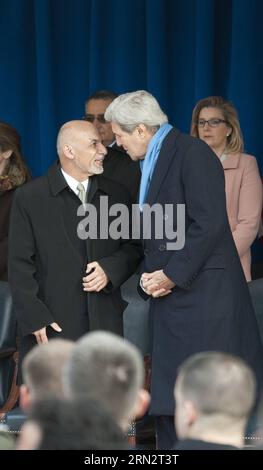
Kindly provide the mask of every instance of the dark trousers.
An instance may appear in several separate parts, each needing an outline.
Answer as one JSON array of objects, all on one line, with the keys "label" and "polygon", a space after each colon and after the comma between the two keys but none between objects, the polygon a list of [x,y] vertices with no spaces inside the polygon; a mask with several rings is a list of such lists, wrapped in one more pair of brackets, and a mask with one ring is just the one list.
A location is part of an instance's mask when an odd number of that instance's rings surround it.
[{"label": "dark trousers", "polygon": [[155,422],[156,420],[156,435],[157,449],[160,450],[166,450],[173,449],[174,446],[177,439],[175,429],[174,421],[174,417],[172,416],[157,416]]}]

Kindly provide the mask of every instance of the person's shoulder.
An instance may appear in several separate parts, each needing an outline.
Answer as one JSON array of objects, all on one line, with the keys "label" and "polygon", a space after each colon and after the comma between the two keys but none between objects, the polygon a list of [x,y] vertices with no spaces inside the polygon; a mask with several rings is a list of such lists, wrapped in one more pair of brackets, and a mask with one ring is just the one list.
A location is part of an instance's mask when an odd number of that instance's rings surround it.
[{"label": "person's shoulder", "polygon": [[246,153],[241,153],[239,154],[240,160],[240,165],[247,167],[250,166],[257,166],[257,161],[256,157],[250,154]]},{"label": "person's shoulder", "polygon": [[33,195],[37,193],[41,190],[41,188],[46,186],[47,180],[46,174],[35,178],[18,187],[16,190],[16,197],[22,197],[28,195]]},{"label": "person's shoulder", "polygon": [[198,138],[182,132],[177,129],[178,128],[173,128],[171,132],[168,134],[167,138],[170,139],[175,139],[176,143],[177,143],[178,147],[182,147],[184,150],[193,149],[196,151],[200,150],[200,152],[206,150],[211,150],[207,144],[200,139]]},{"label": "person's shoulder", "polygon": [[131,158],[124,149],[124,148],[119,146],[118,147],[116,143],[111,146],[112,147],[107,147],[107,152],[106,159],[107,163],[111,162],[115,162],[122,166],[129,167],[139,167],[139,163],[132,160]]},{"label": "person's shoulder", "polygon": [[128,190],[124,185],[109,178],[101,174],[98,178],[99,188],[101,189],[107,194],[113,195],[116,198],[125,200],[125,201],[130,199],[130,195]]}]

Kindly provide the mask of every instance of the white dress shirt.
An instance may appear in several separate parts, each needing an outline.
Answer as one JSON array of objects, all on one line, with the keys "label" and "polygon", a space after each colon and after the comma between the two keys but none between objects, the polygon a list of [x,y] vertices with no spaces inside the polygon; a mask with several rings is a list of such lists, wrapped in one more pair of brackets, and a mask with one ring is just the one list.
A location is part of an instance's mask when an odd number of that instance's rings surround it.
[{"label": "white dress shirt", "polygon": [[[68,174],[61,168],[61,171],[68,185],[77,196],[79,195],[79,191],[78,191],[77,187],[80,182]],[[81,181],[85,189],[85,192],[87,192],[88,185],[89,181],[89,178],[85,179],[87,180]]]}]

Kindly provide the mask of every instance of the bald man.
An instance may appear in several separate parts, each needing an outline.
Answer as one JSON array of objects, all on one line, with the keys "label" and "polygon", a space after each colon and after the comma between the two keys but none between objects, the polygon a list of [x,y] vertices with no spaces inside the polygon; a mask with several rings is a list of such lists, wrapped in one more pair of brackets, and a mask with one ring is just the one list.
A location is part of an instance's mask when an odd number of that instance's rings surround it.
[{"label": "bald man", "polygon": [[[53,164],[46,175],[31,182],[16,192],[10,221],[9,262],[10,283],[19,327],[19,340],[20,364],[28,351],[37,343],[46,343],[50,337],[60,337],[75,340],[90,330],[101,329],[122,335],[122,315],[126,305],[120,294],[120,286],[136,269],[141,259],[141,247],[138,241],[113,237],[100,236],[100,222],[107,220],[107,214],[101,213],[101,196],[106,197],[109,211],[114,204],[123,204],[130,209],[130,194],[124,187],[102,176],[104,158],[107,151],[101,142],[97,129],[90,123],[85,121],[72,121],[63,125],[58,134],[57,145],[59,160]],[[87,213],[83,202],[88,202],[92,207],[92,220],[90,210]],[[91,223],[86,223],[89,217]]]}]

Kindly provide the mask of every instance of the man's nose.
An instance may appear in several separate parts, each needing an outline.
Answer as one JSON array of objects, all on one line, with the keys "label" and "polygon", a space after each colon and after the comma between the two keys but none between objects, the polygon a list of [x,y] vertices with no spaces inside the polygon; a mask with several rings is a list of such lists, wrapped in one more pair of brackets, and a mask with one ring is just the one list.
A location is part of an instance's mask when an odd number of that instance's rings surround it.
[{"label": "man's nose", "polygon": [[108,154],[107,153],[107,150],[105,146],[100,142],[99,144],[98,142],[98,149],[99,153],[103,154],[104,155]]}]

